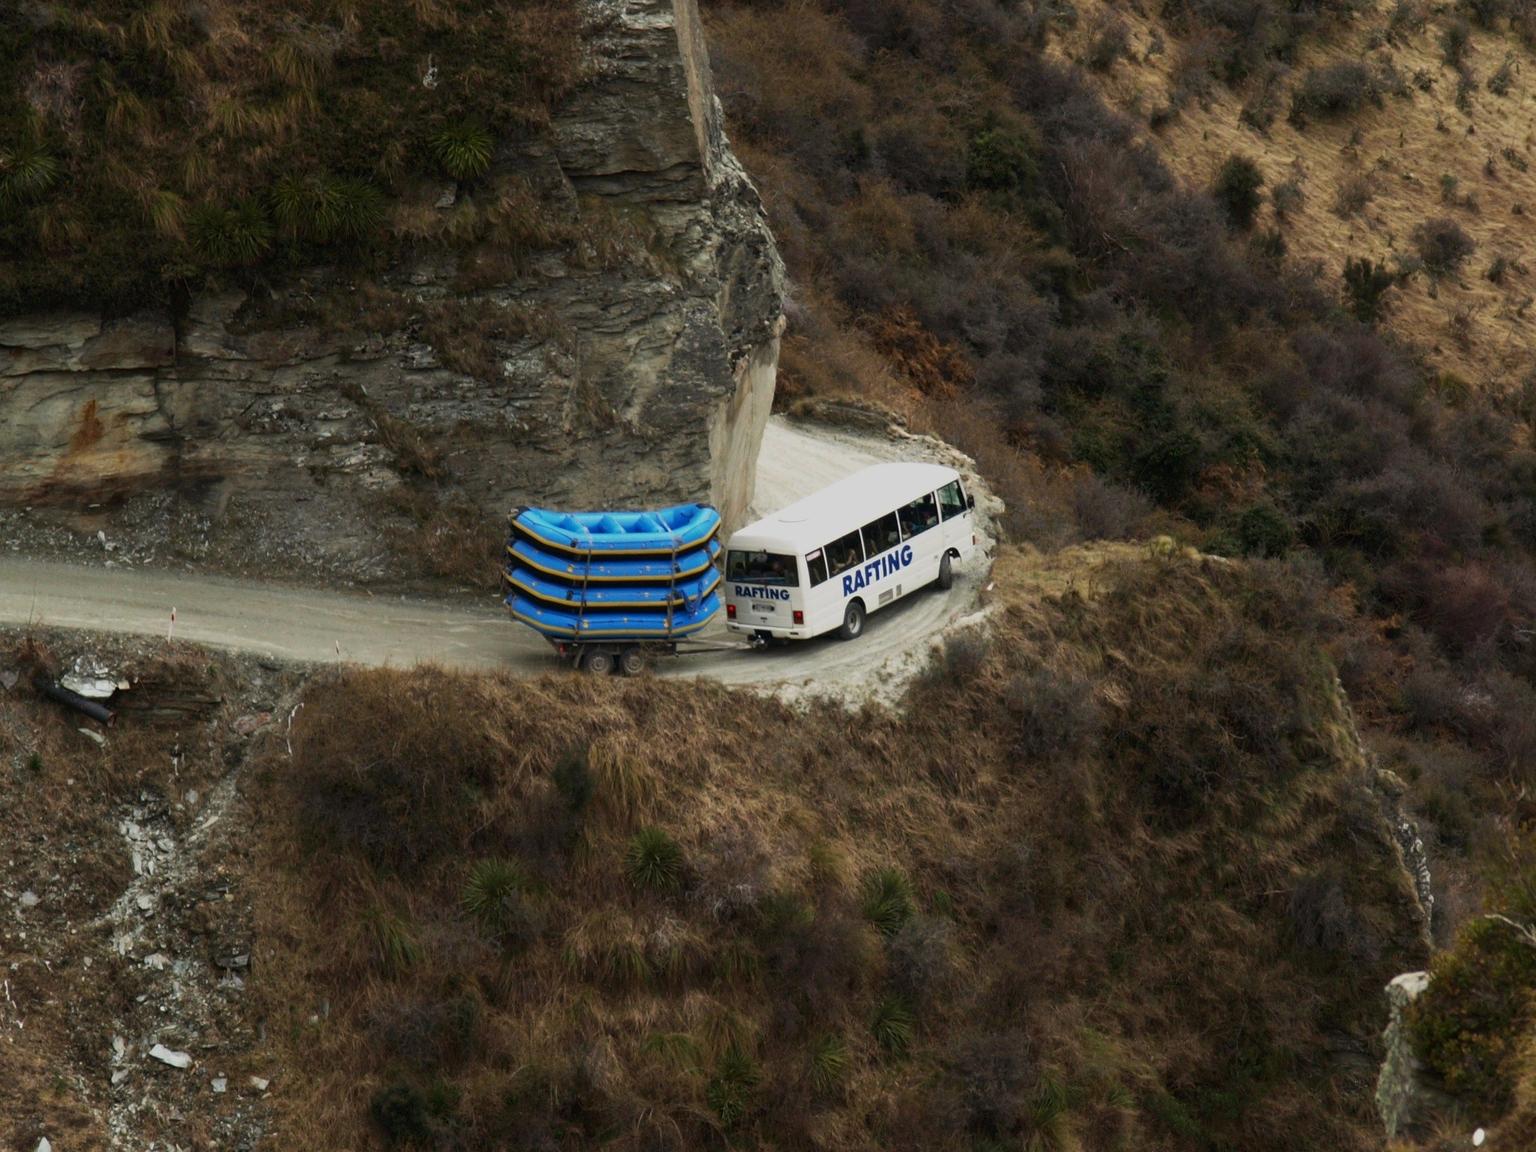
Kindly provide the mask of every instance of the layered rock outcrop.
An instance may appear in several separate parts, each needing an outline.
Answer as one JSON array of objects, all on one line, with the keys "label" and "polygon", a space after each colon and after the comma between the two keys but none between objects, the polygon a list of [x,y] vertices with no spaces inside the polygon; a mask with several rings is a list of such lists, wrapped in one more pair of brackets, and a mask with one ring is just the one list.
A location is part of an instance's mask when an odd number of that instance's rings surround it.
[{"label": "layered rock outcrop", "polygon": [[[588,0],[590,75],[537,140],[502,147],[491,175],[473,195],[486,202],[521,195],[549,217],[583,224],[486,276],[474,250],[429,244],[364,281],[354,270],[318,268],[294,283],[200,294],[179,315],[158,307],[114,319],[87,314],[0,317],[0,536],[32,547],[65,540],[60,525],[125,540],[145,556],[178,557],[221,568],[329,578],[385,579],[421,575],[423,562],[398,545],[404,534],[451,505],[464,530],[494,533],[508,508],[523,502],[592,507],[709,498],[732,523],[745,511],[774,387],[784,275],[756,193],[728,147],[694,0]],[[465,211],[463,189],[433,190],[437,213]],[[436,62],[449,81],[453,62]]]}]

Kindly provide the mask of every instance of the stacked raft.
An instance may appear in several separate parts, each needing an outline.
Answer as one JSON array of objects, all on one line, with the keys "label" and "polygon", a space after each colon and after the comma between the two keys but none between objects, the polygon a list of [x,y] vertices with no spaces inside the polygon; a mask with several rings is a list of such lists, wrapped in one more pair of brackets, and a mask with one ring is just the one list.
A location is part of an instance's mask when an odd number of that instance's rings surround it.
[{"label": "stacked raft", "polygon": [[710,505],[693,503],[653,511],[566,513],[534,508],[522,509],[512,518],[505,573],[505,600],[514,617],[554,641],[668,641],[691,635],[704,628],[720,609],[718,568],[720,515]]}]

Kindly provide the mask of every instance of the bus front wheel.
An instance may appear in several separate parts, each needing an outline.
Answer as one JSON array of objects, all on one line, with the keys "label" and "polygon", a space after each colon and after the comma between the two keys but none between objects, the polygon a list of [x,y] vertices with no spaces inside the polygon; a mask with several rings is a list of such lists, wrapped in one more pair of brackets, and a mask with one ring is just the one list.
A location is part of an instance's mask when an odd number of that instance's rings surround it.
[{"label": "bus front wheel", "polygon": [[948,590],[953,586],[954,578],[952,567],[952,559],[950,554],[946,553],[941,559],[936,584],[939,589]]},{"label": "bus front wheel", "polygon": [[860,600],[853,600],[846,606],[843,624],[838,631],[839,638],[845,640],[852,640],[857,638],[863,631],[866,615],[864,606]]}]

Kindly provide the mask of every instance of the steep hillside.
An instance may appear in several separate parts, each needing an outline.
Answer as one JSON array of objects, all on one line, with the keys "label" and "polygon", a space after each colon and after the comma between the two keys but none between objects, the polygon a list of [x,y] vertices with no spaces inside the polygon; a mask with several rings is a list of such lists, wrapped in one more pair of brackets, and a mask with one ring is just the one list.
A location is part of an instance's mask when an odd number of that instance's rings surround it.
[{"label": "steep hillside", "polygon": [[[1230,155],[1252,158],[1264,180],[1254,227],[1278,231],[1291,260],[1320,262],[1322,280],[1352,304],[1343,276],[1347,260],[1364,258],[1383,265],[1394,281],[1380,305],[1384,325],[1450,378],[1443,385],[1514,390],[1528,384],[1536,342],[1529,213],[1536,209],[1536,95],[1531,78],[1535,27],[1518,4],[1437,5],[1395,0],[1319,7],[1311,18],[1285,16],[1262,3],[1224,7],[1195,3],[1140,9],[1102,2],[1077,5],[1078,20],[1055,41],[1055,51],[1086,69],[1112,104],[1143,125],[1176,176],[1193,188],[1210,187]],[[1465,233],[1471,247],[1448,268],[1426,263],[1421,228],[1433,220],[1449,220]]]},{"label": "steep hillside", "polygon": [[[3,898],[37,897],[0,927],[18,1029],[0,1035],[26,1094],[0,1100],[0,1141],[88,1148],[106,1145],[102,1116],[125,1141],[302,1148],[317,1130],[344,1147],[977,1149],[1377,1148],[1372,1104],[1381,984],[1425,956],[1425,916],[1325,653],[1350,627],[1350,614],[1293,571],[1121,547],[1042,558],[1012,549],[999,560],[993,630],[955,638],[896,712],[785,705],[716,686],[560,677],[526,682],[432,671],[324,671],[300,688],[255,666],[117,658],[147,680],[146,702],[212,698],[199,716],[129,716],[98,750],[50,703],[0,694],[0,763],[16,801],[0,817],[2,842],[31,845]],[[156,1041],[194,1060],[178,1072],[146,1056]],[[92,786],[59,820],[66,779]]]},{"label": "steep hillside", "polygon": [[0,12],[0,526],[32,551],[95,548],[97,532],[130,540],[137,557],[331,581],[447,577],[486,588],[500,520],[515,503],[603,504],[712,498],[733,521],[744,512],[774,385],[782,272],[756,196],[726,144],[692,0],[629,4],[335,3],[307,0],[271,5],[104,0],[80,6],[25,2]]},{"label": "steep hillside", "polygon": [[[746,165],[759,180],[793,280],[780,392],[791,403],[850,396],[874,400],[945,434],[979,460],[1009,505],[1008,530],[1039,545],[1167,532],[1218,554],[1278,557],[1324,578],[1353,615],[1335,655],[1373,756],[1400,777],[1430,853],[1436,942],[1449,947],[1480,913],[1513,907],[1491,883],[1510,838],[1536,815],[1536,384],[1530,380],[1521,227],[1529,183],[1523,6],[1465,5],[1463,10],[1269,3],[1140,5],[963,3],[745,4],[726,1],[710,9],[716,77]],[[1495,1048],[1510,1039],[1477,1015]]]}]

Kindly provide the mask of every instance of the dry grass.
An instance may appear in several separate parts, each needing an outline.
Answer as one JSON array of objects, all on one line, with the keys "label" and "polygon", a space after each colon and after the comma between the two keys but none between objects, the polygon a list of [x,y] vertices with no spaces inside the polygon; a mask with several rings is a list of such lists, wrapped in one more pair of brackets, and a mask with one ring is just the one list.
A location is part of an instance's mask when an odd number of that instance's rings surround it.
[{"label": "dry grass", "polygon": [[[468,677],[435,670],[346,672],[312,686],[288,756],[265,761],[259,809],[270,814],[257,866],[269,876],[254,986],[278,1049],[316,1074],[284,1095],[276,1140],[325,1125],[339,1143],[367,1146],[377,1138],[369,1110],[387,1088],[447,1147],[596,1140],[622,1147],[713,1145],[721,1135],[784,1146],[939,1148],[990,1132],[1021,1141],[1048,1131],[1085,1146],[1189,1147],[1179,1123],[1252,1147],[1370,1147],[1370,1126],[1352,1111],[1369,1086],[1324,1095],[1314,1082],[1324,1026],[1374,1035],[1378,983],[1414,958],[1384,829],[1360,787],[1353,743],[1286,573],[1141,553],[1122,546],[1049,557],[1010,551],[1000,559],[998,633],[965,659],[966,677],[937,674],[919,684],[904,716],[787,707],[706,684]],[[513,859],[534,878],[541,933],[512,957],[479,936],[458,903],[468,868],[485,857]],[[1033,722],[1010,686],[1041,670],[1093,686],[1064,720],[1084,729],[1021,760],[1016,726]],[[640,826],[663,828],[681,847],[684,883],[678,892],[643,892],[626,881],[626,848]],[[860,910],[861,885],[887,867],[912,877],[915,910],[886,944]],[[1313,945],[1292,909],[1291,890],[1347,860],[1335,882],[1348,912]],[[381,909],[421,952],[418,963],[386,965],[358,933]],[[882,1051],[870,1022],[895,996],[916,1009],[909,1057]],[[844,1038],[836,1088],[808,1072],[829,1034]],[[1177,783],[1167,766],[1181,760],[1216,772]],[[591,798],[570,783],[574,762],[586,764]],[[325,997],[332,1011],[317,1025],[308,1006]],[[1037,1106],[1061,1085],[1063,1109]],[[1192,808],[1178,787],[1203,789]]]},{"label": "dry grass", "polygon": [[[1496,285],[1481,274],[1498,254],[1517,260],[1528,248],[1529,212],[1535,207],[1536,89],[1531,88],[1536,58],[1512,33],[1472,29],[1468,59],[1480,79],[1494,75],[1508,59],[1515,61],[1506,94],[1500,96],[1479,82],[1467,108],[1457,106],[1457,71],[1444,62],[1438,34],[1457,16],[1436,10],[1420,30],[1403,30],[1381,43],[1394,0],[1366,4],[1361,16],[1301,45],[1282,89],[1294,86],[1309,68],[1362,59],[1379,68],[1389,63],[1401,77],[1427,76],[1429,90],[1412,83],[1347,117],[1297,126],[1279,117],[1259,134],[1240,115],[1259,79],[1235,89],[1216,83],[1155,132],[1155,143],[1165,162],[1192,187],[1205,187],[1224,158],[1236,150],[1256,157],[1269,189],[1292,180],[1305,192],[1305,200],[1277,222],[1268,203],[1260,212],[1259,226],[1281,226],[1292,259],[1320,261],[1329,280],[1337,280],[1347,258],[1365,256],[1396,266],[1398,258],[1412,255],[1412,231],[1430,217],[1442,215],[1442,177],[1452,177],[1460,191],[1455,217],[1478,244],[1471,266],[1463,276],[1436,284],[1420,274],[1398,288],[1387,328],[1424,349],[1434,366],[1476,385],[1505,391],[1525,380],[1536,336],[1529,305],[1536,286],[1520,275]],[[1156,16],[1090,0],[1076,29],[1062,32],[1059,51],[1074,60],[1092,54],[1090,30],[1099,11],[1120,14],[1130,28],[1130,57],[1094,81],[1112,103],[1145,123],[1145,109],[1167,106],[1178,83],[1174,51],[1147,55],[1154,36],[1174,44],[1178,37]],[[1471,318],[1460,338],[1446,338],[1448,321],[1459,313]]]}]

